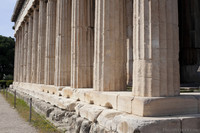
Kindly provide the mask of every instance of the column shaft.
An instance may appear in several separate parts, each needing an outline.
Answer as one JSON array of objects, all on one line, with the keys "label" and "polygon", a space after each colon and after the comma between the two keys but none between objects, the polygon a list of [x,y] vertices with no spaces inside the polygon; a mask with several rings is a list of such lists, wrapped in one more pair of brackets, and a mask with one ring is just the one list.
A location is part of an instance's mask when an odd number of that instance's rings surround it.
[{"label": "column shaft", "polygon": [[26,78],[27,72],[26,73],[27,67],[27,52],[28,38],[28,24],[29,26],[28,22],[25,22],[24,35],[24,51],[23,55],[24,53],[23,57],[24,55],[23,64],[23,81],[26,82]]},{"label": "column shaft", "polygon": [[32,66],[31,63],[32,65],[32,45],[33,31],[33,18],[34,17],[30,16],[29,16],[28,20],[29,18],[28,33],[28,43],[27,52],[28,50],[27,59],[27,72],[25,73],[27,73],[26,77],[28,78],[26,78],[28,83],[31,83],[31,76],[32,68],[31,70]]},{"label": "column shaft", "polygon": [[95,10],[94,8],[95,4],[95,0],[73,0],[72,3],[72,45],[71,54],[72,58],[71,77],[71,86],[74,88],[92,88],[93,84],[93,72],[94,52],[94,14]]},{"label": "column shaft", "polygon": [[17,65],[18,67],[17,68],[18,82],[21,82],[21,76],[20,71],[21,73],[20,69],[21,71],[21,35],[22,31],[21,26],[18,30],[18,41],[19,39],[18,51],[17,56],[18,54]]},{"label": "column shaft", "polygon": [[55,59],[56,57],[55,64],[55,85],[58,86],[70,86],[71,62],[71,10],[72,0],[59,0],[57,4],[57,8],[56,31],[56,44]]},{"label": "column shaft", "polygon": [[123,0],[106,0],[104,1],[100,0],[96,0],[95,6],[95,35],[94,68],[94,89],[100,91],[116,91],[125,90],[126,88],[126,34],[125,13],[125,1]]},{"label": "column shaft", "polygon": [[45,58],[45,52],[46,36],[46,17],[47,19],[46,15],[47,3],[46,4],[45,0],[40,0],[39,7],[39,23],[38,27],[39,25],[37,36],[38,34],[38,45],[37,62],[38,60],[37,65],[37,83],[42,84],[44,84],[44,74]]},{"label": "column shaft", "polygon": [[22,24],[21,33],[21,43],[20,50],[21,48],[20,55],[20,82],[24,82],[23,77],[23,67],[24,63],[23,65],[24,61],[23,63],[24,59],[24,23]]},{"label": "column shaft", "polygon": [[178,14],[178,6],[177,0],[151,0],[147,1],[135,0],[134,3],[134,35],[133,33],[134,41],[134,55],[133,78],[133,94],[136,96],[154,97],[155,96],[170,96],[179,95],[179,64],[178,57],[179,51]]},{"label": "column shaft", "polygon": [[[54,84],[55,66],[55,51],[56,33],[56,0],[48,0],[47,7],[47,19],[46,36],[46,42],[45,59],[45,74],[44,83],[48,85],[52,85]],[[62,63],[64,63],[63,61]]]},{"label": "column shaft", "polygon": [[37,67],[38,61],[37,57],[38,51],[38,36],[41,36],[39,35],[38,34],[38,24],[39,12],[37,8],[36,7],[33,11],[33,26],[32,41],[32,55],[31,59],[32,57],[31,67],[32,71],[31,72],[32,79],[31,80],[32,83],[39,83],[36,80],[38,76],[38,72],[37,74],[38,70]]},{"label": "column shaft", "polygon": [[18,62],[17,64],[18,60],[17,62],[18,56],[18,49],[19,41],[18,37],[19,31],[17,31],[15,35],[16,40],[15,45],[15,51],[14,64],[14,82],[18,82],[18,77],[17,72]]}]

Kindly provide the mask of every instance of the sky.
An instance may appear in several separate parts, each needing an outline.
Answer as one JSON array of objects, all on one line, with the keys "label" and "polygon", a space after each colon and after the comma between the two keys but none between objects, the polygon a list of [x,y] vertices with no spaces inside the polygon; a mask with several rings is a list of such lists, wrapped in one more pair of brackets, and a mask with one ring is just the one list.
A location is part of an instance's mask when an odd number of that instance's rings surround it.
[{"label": "sky", "polygon": [[1,0],[0,7],[0,35],[10,37],[8,36],[13,37],[14,37],[14,30],[11,28],[15,25],[14,24],[12,21],[11,23],[11,19],[13,12],[15,6],[16,0]]}]

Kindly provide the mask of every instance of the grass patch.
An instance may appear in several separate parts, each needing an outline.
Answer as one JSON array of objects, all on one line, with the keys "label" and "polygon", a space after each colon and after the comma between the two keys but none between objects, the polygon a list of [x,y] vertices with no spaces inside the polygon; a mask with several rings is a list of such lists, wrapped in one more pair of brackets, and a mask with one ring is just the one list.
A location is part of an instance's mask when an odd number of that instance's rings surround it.
[{"label": "grass patch", "polygon": [[[39,114],[32,108],[32,118],[31,125],[35,127],[39,132],[40,133],[61,133],[61,131],[60,131],[47,120],[46,121],[45,116],[42,116]],[[21,99],[18,99],[17,97],[16,102],[16,109],[20,116],[28,122],[29,120],[29,107],[26,102]],[[6,93],[5,95],[1,90],[1,93],[2,95],[11,106],[14,107],[14,96],[10,93],[8,91],[7,95],[7,99],[6,97]]]}]

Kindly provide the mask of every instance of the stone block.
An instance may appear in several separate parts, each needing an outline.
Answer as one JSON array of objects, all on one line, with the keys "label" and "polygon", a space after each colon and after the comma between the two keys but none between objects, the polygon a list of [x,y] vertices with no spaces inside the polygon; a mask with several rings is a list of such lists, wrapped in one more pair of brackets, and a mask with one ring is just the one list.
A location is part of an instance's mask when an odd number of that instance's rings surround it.
[{"label": "stone block", "polygon": [[200,114],[196,114],[198,115],[192,115],[188,117],[183,118],[181,119],[182,121],[182,133],[199,133],[200,131]]},{"label": "stone block", "polygon": [[66,98],[71,98],[73,94],[73,92],[75,89],[70,87],[66,87],[62,89],[61,95]]},{"label": "stone block", "polygon": [[198,100],[193,96],[179,96],[175,97],[135,97],[132,103],[132,113],[136,115],[149,117],[150,116],[162,116],[175,115],[190,114],[194,114],[198,113]]},{"label": "stone block", "polygon": [[132,102],[134,98],[132,95],[132,92],[125,92],[121,93],[118,97],[117,110],[120,111],[127,112],[128,113],[132,113]]},{"label": "stone block", "polygon": [[85,105],[81,107],[80,110],[80,116],[89,120],[93,122],[96,122],[97,118],[99,115],[105,108],[93,105]]},{"label": "stone block", "polygon": [[105,111],[104,109],[98,117],[97,120],[100,126],[101,126],[109,130],[112,130],[112,126],[113,120],[115,117],[116,116],[121,114],[123,113],[112,109],[105,109]]},{"label": "stone block", "polygon": [[44,92],[49,93],[54,95],[54,94],[59,96],[59,90],[60,92],[63,88],[63,87],[51,85],[41,85],[41,89],[43,93]]},{"label": "stone block", "polygon": [[86,94],[94,90],[92,88],[90,89],[82,88],[84,89],[75,89],[73,92],[72,99],[79,101],[85,101],[85,98]]},{"label": "stone block", "polygon": [[105,107],[113,109],[117,109],[117,98],[120,92],[102,92],[96,91],[92,91],[90,92],[85,94],[85,102],[92,104],[95,104],[96,105]]},{"label": "stone block", "polygon": [[176,118],[166,117],[167,118],[161,117],[157,117],[153,118],[151,117],[141,117],[132,115],[122,114],[123,115],[118,115],[114,117],[112,124],[112,130],[117,132],[120,133],[165,133],[165,130],[169,129],[170,131],[168,132],[173,133],[180,133],[181,128],[181,124],[180,120]]}]

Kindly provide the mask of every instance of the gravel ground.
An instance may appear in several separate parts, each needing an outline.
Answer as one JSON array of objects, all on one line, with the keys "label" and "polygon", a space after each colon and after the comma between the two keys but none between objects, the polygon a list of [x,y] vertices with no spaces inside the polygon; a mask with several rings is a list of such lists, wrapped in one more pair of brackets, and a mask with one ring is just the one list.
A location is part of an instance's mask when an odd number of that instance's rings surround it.
[{"label": "gravel ground", "polygon": [[19,115],[16,111],[16,110],[11,107],[10,106],[5,100],[1,94],[0,95],[0,133],[37,133],[36,129],[33,127],[29,125],[29,123],[24,121]]}]

